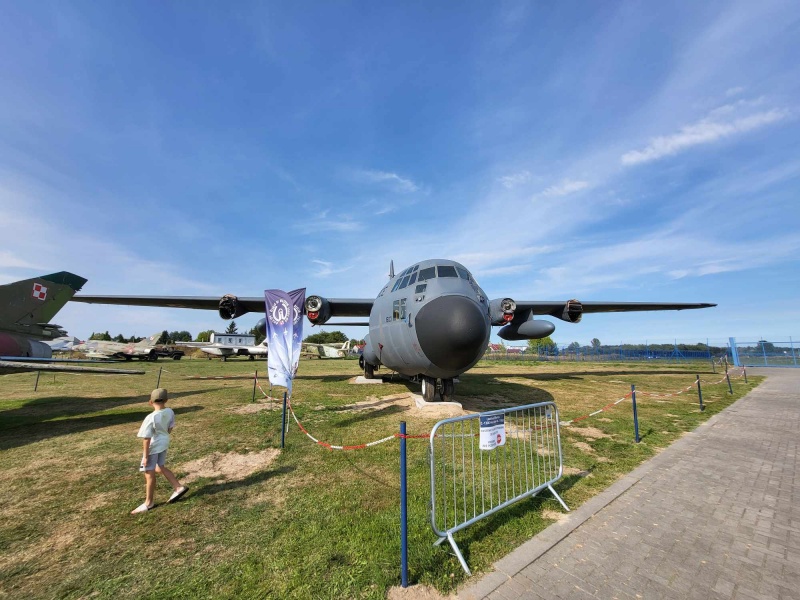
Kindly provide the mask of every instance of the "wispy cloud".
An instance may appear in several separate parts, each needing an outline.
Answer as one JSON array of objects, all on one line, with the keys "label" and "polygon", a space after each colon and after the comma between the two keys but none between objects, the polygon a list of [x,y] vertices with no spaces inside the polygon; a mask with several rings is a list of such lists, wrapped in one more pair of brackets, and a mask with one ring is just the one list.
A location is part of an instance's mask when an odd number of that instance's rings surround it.
[{"label": "wispy cloud", "polygon": [[544,197],[560,197],[572,194],[588,188],[590,186],[589,182],[585,181],[565,179],[561,183],[548,187],[539,194]]},{"label": "wispy cloud", "polygon": [[520,172],[498,178],[498,180],[502,185],[508,189],[510,189],[530,181],[531,175],[529,171],[525,170]]},{"label": "wispy cloud", "polygon": [[315,234],[328,232],[345,233],[360,231],[364,228],[364,224],[360,221],[354,219],[346,215],[341,215],[329,216],[329,211],[326,210],[312,217],[305,217],[300,221],[296,222],[293,228],[303,234]]},{"label": "wispy cloud", "polygon": [[336,268],[332,262],[315,259],[313,258],[311,262],[319,266],[319,269],[313,274],[318,277],[327,277],[331,275],[341,273],[350,270],[351,266]]},{"label": "wispy cloud", "polygon": [[621,159],[622,165],[634,165],[649,162],[673,155],[698,145],[707,144],[738,134],[747,132],[784,120],[790,116],[790,111],[783,109],[772,109],[726,122],[716,121],[705,119],[697,123],[685,126],[677,133],[667,136],[661,136],[653,139],[644,149],[631,151],[622,155]]},{"label": "wispy cloud", "polygon": [[358,170],[353,172],[353,179],[358,182],[362,183],[382,185],[395,192],[400,193],[413,193],[420,190],[420,186],[409,178],[402,177],[396,173],[377,170]]}]

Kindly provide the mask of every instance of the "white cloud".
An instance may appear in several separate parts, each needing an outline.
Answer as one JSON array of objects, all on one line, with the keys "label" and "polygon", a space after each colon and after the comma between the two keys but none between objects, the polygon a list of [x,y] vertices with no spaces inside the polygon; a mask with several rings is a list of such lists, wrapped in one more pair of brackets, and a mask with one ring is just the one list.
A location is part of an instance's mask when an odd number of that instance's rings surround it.
[{"label": "white cloud", "polygon": [[621,159],[622,165],[633,165],[657,160],[664,157],[673,155],[697,145],[712,143],[716,141],[736,134],[748,132],[785,119],[790,116],[790,111],[783,109],[774,109],[739,118],[729,122],[716,122],[706,119],[694,124],[685,126],[676,134],[654,138],[646,148],[628,152],[622,155]]},{"label": "white cloud", "polygon": [[498,180],[502,185],[508,189],[511,189],[519,185],[530,181],[531,175],[529,171],[525,170],[520,172],[498,178]]},{"label": "white cloud", "polygon": [[371,184],[379,184],[387,186],[393,191],[399,193],[413,193],[419,191],[420,187],[410,179],[402,177],[395,173],[376,170],[359,170],[354,173],[354,179],[359,182]]},{"label": "white cloud", "polygon": [[548,197],[560,197],[575,193],[585,189],[591,185],[588,182],[565,179],[559,184],[549,187],[541,192],[541,196]]},{"label": "white cloud", "polygon": [[341,273],[350,270],[351,267],[334,268],[334,266],[332,262],[325,261],[313,258],[311,262],[319,266],[319,270],[315,274],[316,276],[321,277],[327,277],[333,274]]}]

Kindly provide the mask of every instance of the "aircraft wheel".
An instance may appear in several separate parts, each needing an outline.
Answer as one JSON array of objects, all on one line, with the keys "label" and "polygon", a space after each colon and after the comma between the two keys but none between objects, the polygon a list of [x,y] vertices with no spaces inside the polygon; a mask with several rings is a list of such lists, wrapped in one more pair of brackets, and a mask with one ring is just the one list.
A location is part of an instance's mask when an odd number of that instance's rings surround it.
[{"label": "aircraft wheel", "polygon": [[249,360],[252,360],[250,361],[254,360],[254,355],[249,355]]},{"label": "aircraft wheel", "polygon": [[225,362],[227,361],[227,356],[223,355],[222,357],[222,361]]},{"label": "aircraft wheel", "polygon": [[436,386],[435,381],[430,378],[423,376],[421,379],[422,389],[422,393],[423,399],[427,402],[433,402],[435,398]]},{"label": "aircraft wheel", "polygon": [[440,394],[442,402],[447,402],[452,401],[454,394],[454,383],[453,379],[443,379]]},{"label": "aircraft wheel", "polygon": [[366,379],[373,379],[375,378],[374,373],[374,366],[364,361],[364,375]]}]

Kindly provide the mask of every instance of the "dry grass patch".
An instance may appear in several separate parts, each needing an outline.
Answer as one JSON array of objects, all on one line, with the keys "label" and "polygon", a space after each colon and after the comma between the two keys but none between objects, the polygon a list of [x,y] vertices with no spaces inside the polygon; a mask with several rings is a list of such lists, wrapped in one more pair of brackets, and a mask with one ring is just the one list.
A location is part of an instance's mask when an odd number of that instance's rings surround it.
[{"label": "dry grass patch", "polygon": [[599,429],[592,427],[579,427],[569,426],[569,430],[589,440],[594,440],[606,438],[612,438],[613,436],[605,433]]},{"label": "dry grass patch", "polygon": [[279,449],[267,449],[260,452],[246,454],[232,453],[224,454],[217,452],[205,457],[179,465],[179,470],[187,474],[181,479],[188,484],[201,478],[208,478],[214,480],[222,479],[228,481],[234,481],[241,480],[257,471],[265,469],[270,466],[280,453]]}]

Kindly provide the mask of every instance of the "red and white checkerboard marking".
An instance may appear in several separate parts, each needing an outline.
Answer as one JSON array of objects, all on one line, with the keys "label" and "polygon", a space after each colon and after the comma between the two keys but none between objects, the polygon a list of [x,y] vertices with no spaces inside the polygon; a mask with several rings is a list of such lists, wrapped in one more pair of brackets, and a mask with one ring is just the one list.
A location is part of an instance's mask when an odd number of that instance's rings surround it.
[{"label": "red and white checkerboard marking", "polygon": [[34,283],[33,287],[32,296],[37,299],[42,300],[46,299],[47,292],[47,288],[39,283]]}]

